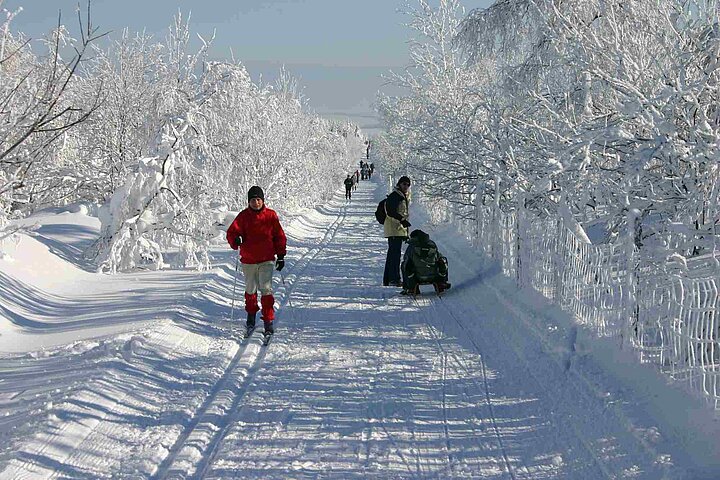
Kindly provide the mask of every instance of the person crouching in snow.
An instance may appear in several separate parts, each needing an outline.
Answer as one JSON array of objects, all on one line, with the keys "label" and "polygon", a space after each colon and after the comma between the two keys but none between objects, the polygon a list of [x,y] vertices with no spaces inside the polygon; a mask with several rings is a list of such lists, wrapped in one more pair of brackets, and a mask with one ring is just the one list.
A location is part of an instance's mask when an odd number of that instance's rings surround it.
[{"label": "person crouching in snow", "polygon": [[[265,205],[263,190],[258,186],[252,186],[248,192],[248,207],[239,213],[226,232],[227,241],[234,250],[239,249],[240,259],[245,280],[245,309],[247,313],[246,326],[250,332],[254,329],[257,311],[261,310],[262,317],[266,334],[273,334],[274,300],[272,289],[272,280],[273,268],[281,271],[283,267],[287,241],[276,212]],[[261,304],[262,308],[258,307],[257,294],[258,289],[261,294]]]},{"label": "person crouching in snow", "polygon": [[448,263],[446,257],[441,254],[435,242],[431,240],[428,234],[421,230],[417,229],[411,233],[401,266],[403,281],[403,289],[400,293],[404,295],[408,294],[415,295],[419,293],[419,284],[432,284],[439,295],[452,286],[448,281]]}]

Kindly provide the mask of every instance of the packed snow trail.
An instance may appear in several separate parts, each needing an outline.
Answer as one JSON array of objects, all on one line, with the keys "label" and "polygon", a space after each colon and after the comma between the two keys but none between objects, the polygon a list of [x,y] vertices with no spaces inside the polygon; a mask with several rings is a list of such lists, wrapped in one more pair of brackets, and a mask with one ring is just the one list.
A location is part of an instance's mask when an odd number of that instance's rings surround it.
[{"label": "packed snow trail", "polygon": [[222,437],[202,469],[204,478],[325,478],[442,478],[471,477],[494,478],[678,478],[666,456],[661,456],[627,419],[581,375],[568,372],[564,364],[545,352],[498,290],[482,283],[481,271],[468,266],[466,251],[447,250],[455,289],[442,301],[431,295],[413,299],[397,295],[397,288],[380,287],[386,243],[373,216],[378,184],[361,182],[350,203],[337,198],[327,206],[328,217],[344,219],[311,264],[301,272],[292,293],[292,302],[278,314],[278,335],[245,391],[243,403],[223,427]]},{"label": "packed snow trail", "polygon": [[[267,348],[261,347],[262,340],[257,337],[242,340],[242,347],[236,354],[224,373],[223,377],[215,386],[189,427],[180,437],[159,469],[156,478],[184,478],[189,475],[198,478],[204,478],[206,470],[214,457],[218,443],[223,437],[227,428],[233,424],[236,413],[244,400],[249,387],[256,376],[264,360]],[[282,287],[275,292],[275,299],[282,305],[288,304],[292,288],[298,275],[303,272],[327,244],[328,240],[335,235],[345,216],[339,215],[330,226],[318,230],[324,233],[321,239],[316,239],[316,244],[299,250],[302,254],[283,275],[278,275],[282,280]],[[242,329],[244,312],[240,311],[238,320],[231,326],[237,338]],[[286,282],[284,274],[289,274]]]},{"label": "packed snow trail", "polygon": [[[442,300],[423,287],[424,295],[415,299],[398,295],[398,287],[381,287],[386,241],[372,214],[385,189],[375,182],[362,181],[349,203],[340,192],[325,206],[288,221],[289,255],[283,277],[276,274],[277,332],[270,346],[261,348],[259,335],[240,341],[244,311],[228,322],[234,271],[234,252],[219,248],[220,266],[207,274],[169,271],[95,277],[66,265],[57,291],[52,284],[30,285],[33,277],[5,268],[13,276],[12,295],[2,295],[3,311],[11,313],[13,349],[27,354],[3,353],[0,387],[0,478],[487,478],[492,479],[719,478],[717,425],[684,423],[678,411],[690,417],[694,401],[683,395],[668,403],[667,387],[643,381],[653,373],[606,345],[607,354],[590,350],[582,333],[563,314],[529,292],[519,292],[450,229],[430,228],[418,204],[412,204],[412,224],[429,232],[449,259],[452,288]],[[37,352],[16,342],[31,341],[49,324],[41,344],[58,346]],[[50,227],[43,231],[54,246],[61,246]],[[70,224],[61,224],[56,229],[72,239]],[[34,302],[24,305],[22,290],[32,291]],[[83,284],[75,293],[67,285],[71,278]],[[51,311],[41,300],[54,291]],[[69,334],[85,339],[67,345]],[[40,260],[46,252],[31,250]]]}]

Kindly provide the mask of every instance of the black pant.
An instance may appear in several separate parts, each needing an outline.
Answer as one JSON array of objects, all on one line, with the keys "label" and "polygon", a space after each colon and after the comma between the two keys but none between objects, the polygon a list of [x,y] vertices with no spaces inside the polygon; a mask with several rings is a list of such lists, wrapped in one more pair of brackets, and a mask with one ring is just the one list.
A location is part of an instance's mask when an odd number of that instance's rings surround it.
[{"label": "black pant", "polygon": [[346,186],[345,198],[348,199],[352,198],[351,197],[351,186]]},{"label": "black pant", "polygon": [[400,268],[402,249],[402,245],[406,237],[396,236],[388,237],[388,248],[385,265],[383,280],[383,285],[396,284],[401,284]]}]

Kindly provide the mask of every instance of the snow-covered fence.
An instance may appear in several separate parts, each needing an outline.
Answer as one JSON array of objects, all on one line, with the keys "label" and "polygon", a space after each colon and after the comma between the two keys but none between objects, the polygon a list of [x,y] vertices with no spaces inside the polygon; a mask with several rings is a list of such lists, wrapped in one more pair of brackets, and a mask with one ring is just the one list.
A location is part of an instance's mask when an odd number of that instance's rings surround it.
[{"label": "snow-covered fence", "polygon": [[[517,211],[505,212],[491,206],[480,206],[473,221],[464,221],[463,230],[473,243],[501,266],[504,274],[515,279],[522,285],[531,287],[573,315],[577,322],[593,330],[600,336],[617,338],[634,350],[642,362],[655,364],[673,379],[685,382],[694,390],[708,397],[716,408],[720,407],[720,325],[717,318],[720,301],[717,278],[705,277],[709,272],[700,268],[662,275],[637,259],[637,254],[628,255],[627,241],[614,244],[592,245],[580,239],[559,218],[538,218],[525,211],[518,222]],[[638,280],[628,274],[628,269]]]},{"label": "snow-covered fence", "polygon": [[720,364],[720,346],[718,342],[718,323],[717,319],[719,300],[717,278],[697,278],[676,277],[668,279],[663,285],[655,285],[648,289],[648,294],[641,295],[640,314],[641,338],[645,349],[655,347],[649,352],[648,359],[659,363],[673,378],[685,381],[694,389],[709,397],[713,401],[716,408],[720,407],[720,388],[719,384]]}]

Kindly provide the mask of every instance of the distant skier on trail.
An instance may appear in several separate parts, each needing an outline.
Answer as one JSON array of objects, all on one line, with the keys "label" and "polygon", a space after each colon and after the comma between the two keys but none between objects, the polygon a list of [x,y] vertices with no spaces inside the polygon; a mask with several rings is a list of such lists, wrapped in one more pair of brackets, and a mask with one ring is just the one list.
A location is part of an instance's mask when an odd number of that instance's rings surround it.
[{"label": "distant skier on trail", "polygon": [[350,174],[348,174],[346,179],[344,180],[345,192],[345,199],[350,200],[351,198],[352,190],[355,182],[352,179]]},{"label": "distant skier on trail", "polygon": [[432,284],[439,295],[452,286],[448,281],[448,265],[447,258],[441,254],[436,244],[425,231],[415,229],[410,235],[401,266],[403,281],[403,290],[399,293],[414,295],[419,294],[419,285],[426,284]]},{"label": "distant skier on trail", "polygon": [[[235,251],[239,248],[240,259],[245,280],[245,309],[247,313],[246,330],[245,336],[249,337],[254,330],[257,312],[261,310],[264,327],[264,334],[268,339],[274,332],[273,322],[274,318],[274,298],[272,290],[273,267],[280,272],[284,268],[287,241],[276,212],[265,205],[263,190],[258,186],[252,186],[248,192],[248,207],[239,213],[227,231],[226,237],[229,244]],[[258,305],[257,291],[261,293],[261,309]]]},{"label": "distant skier on trail", "polygon": [[409,191],[411,183],[409,177],[403,175],[398,181],[396,186],[385,201],[385,209],[386,217],[383,224],[384,235],[388,240],[388,247],[383,278],[383,286],[402,286],[400,272],[402,249],[402,244],[408,237],[408,230],[411,225],[409,221]]}]

